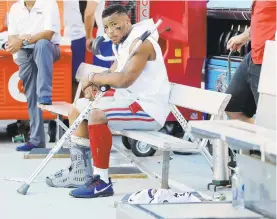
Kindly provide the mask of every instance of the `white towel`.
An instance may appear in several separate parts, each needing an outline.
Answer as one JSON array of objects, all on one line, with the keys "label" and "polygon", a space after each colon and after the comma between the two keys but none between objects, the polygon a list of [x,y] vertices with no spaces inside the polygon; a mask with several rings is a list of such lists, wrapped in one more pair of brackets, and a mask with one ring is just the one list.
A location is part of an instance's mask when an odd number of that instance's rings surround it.
[{"label": "white towel", "polygon": [[150,204],[171,203],[177,203],[196,202],[201,202],[201,200],[189,192],[179,193],[174,192],[170,190],[164,189],[145,189],[132,194],[128,199],[128,203],[133,204]]}]

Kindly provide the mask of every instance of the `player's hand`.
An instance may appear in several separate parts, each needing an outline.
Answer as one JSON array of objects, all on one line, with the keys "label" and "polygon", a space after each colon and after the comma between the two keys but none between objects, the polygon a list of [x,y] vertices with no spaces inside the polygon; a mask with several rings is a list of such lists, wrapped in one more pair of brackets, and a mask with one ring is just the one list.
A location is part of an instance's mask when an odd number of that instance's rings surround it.
[{"label": "player's hand", "polygon": [[90,38],[86,39],[86,47],[88,51],[92,52],[92,46],[94,39],[95,38]]},{"label": "player's hand", "polygon": [[90,86],[86,88],[84,92],[85,98],[92,100],[94,100],[96,96],[96,94],[97,94],[99,90],[97,86],[93,85],[90,85]]},{"label": "player's hand", "polygon": [[237,51],[240,50],[241,47],[246,44],[247,40],[248,39],[244,36],[246,35],[242,33],[242,34],[235,36],[230,39],[227,44],[227,48],[229,51],[229,49],[233,51]]},{"label": "player's hand", "polygon": [[17,52],[21,49],[23,45],[23,41],[19,38],[11,38],[13,39],[9,40],[8,45],[6,48],[6,52],[7,51],[13,54]]},{"label": "player's hand", "polygon": [[20,39],[30,41],[32,37],[31,34],[23,34],[19,36]]},{"label": "player's hand", "polygon": [[97,93],[99,89],[97,85],[94,84],[89,81],[88,77],[83,77],[83,79],[82,77],[80,81],[81,83],[82,91],[84,92],[85,98],[90,99],[94,98]]}]

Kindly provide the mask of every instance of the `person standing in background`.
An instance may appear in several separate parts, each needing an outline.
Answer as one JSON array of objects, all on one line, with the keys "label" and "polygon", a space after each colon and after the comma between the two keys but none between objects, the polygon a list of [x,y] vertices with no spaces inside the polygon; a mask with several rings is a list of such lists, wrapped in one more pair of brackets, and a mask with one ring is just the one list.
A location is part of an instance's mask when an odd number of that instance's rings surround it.
[{"label": "person standing in background", "polygon": [[44,123],[41,109],[37,108],[37,104],[48,105],[52,105],[52,89],[53,67],[53,63],[57,61],[60,57],[60,17],[57,2],[53,0],[39,0],[33,1],[21,0],[14,3],[10,9],[8,27],[8,44],[6,51],[10,52],[13,56],[14,62],[18,65],[19,71],[19,77],[23,82],[24,92],[27,99],[29,118],[30,116],[30,140],[25,144],[16,148],[17,151],[30,151],[34,148],[45,148],[45,142]]},{"label": "person standing in background", "polygon": [[[250,40],[251,40],[251,52],[248,53],[238,67],[226,91],[227,94],[231,94],[232,96],[225,110],[230,120],[238,120],[253,124],[255,123],[254,116],[256,113],[259,97],[258,87],[262,65],[265,45],[267,40],[274,40],[276,31],[276,1],[267,0],[261,1],[253,0],[252,7],[251,26],[241,34],[233,37],[227,42],[227,49],[234,51],[238,50]],[[255,153],[260,155],[260,151],[255,150],[251,150],[250,154]],[[243,151],[244,154],[249,154],[250,151]],[[234,167],[234,162],[231,167]]]},{"label": "person standing in background", "polygon": [[[71,39],[72,59],[72,71],[73,91],[73,95],[75,95],[75,91],[77,84],[75,79],[77,70],[80,64],[86,60],[86,49],[91,52],[91,45],[94,39],[93,36],[93,28],[96,22],[98,28],[96,36],[104,35],[103,25],[101,20],[102,12],[105,7],[105,0],[86,0],[82,1],[78,0],[65,0],[64,3],[64,22],[65,28],[64,33],[64,37]],[[97,65],[101,64],[107,67],[107,62],[103,63],[93,63]]]},{"label": "person standing in background", "polygon": [[[92,44],[94,40],[93,33],[92,31],[95,24],[96,23],[98,29],[97,30],[96,37],[104,35],[104,31],[102,19],[102,12],[104,11],[105,7],[105,0],[87,0],[87,4],[86,9],[84,15],[84,19],[86,34],[86,46],[88,51],[92,52],[91,47]],[[112,48],[112,43],[109,39],[100,44],[101,55],[106,56],[111,56],[113,55]],[[99,59],[95,56],[93,56],[93,64],[96,65],[109,68],[111,66],[111,62],[105,61]]]},{"label": "person standing in background", "polygon": [[[80,12],[79,0],[73,0],[67,1],[67,0],[63,2],[64,6],[64,36],[65,38],[69,38],[71,40],[72,60],[72,77],[73,87],[77,86],[76,85],[76,81],[75,78],[77,70],[79,66],[82,62],[85,62],[86,48],[86,37],[85,28],[82,17],[81,10]],[[73,96],[75,92],[73,90]]]},{"label": "person standing in background", "polygon": [[[74,100],[78,85],[78,83],[75,78],[78,69],[81,63],[85,62],[86,54],[86,37],[85,30],[82,13],[82,8],[84,12],[83,4],[87,1],[71,0],[63,0],[62,4],[63,12],[63,20],[62,18],[64,29],[63,33],[63,37],[67,40],[71,41],[72,63],[72,100]],[[56,138],[57,126],[55,120],[50,120],[48,126],[48,134],[50,138],[48,142],[55,142]],[[68,126],[68,118],[62,121]]]},{"label": "person standing in background", "polygon": [[254,119],[253,117],[256,113],[259,95],[258,91],[258,87],[264,52],[265,44],[267,40],[274,40],[276,29],[276,1],[265,0],[263,1],[258,1],[254,0],[252,5],[251,28],[250,27],[241,34],[233,37],[227,42],[227,49],[234,51],[238,50],[251,39],[251,51],[244,58],[237,69],[225,93],[231,94],[232,97],[225,110],[230,119],[235,119],[250,123],[254,123]]}]

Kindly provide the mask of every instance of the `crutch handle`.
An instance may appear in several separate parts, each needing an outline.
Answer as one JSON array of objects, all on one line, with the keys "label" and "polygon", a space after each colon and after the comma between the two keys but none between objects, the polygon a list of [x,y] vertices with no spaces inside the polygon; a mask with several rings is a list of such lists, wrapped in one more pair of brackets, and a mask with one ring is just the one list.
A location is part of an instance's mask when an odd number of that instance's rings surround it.
[{"label": "crutch handle", "polygon": [[151,31],[148,30],[144,32],[140,37],[140,39],[142,42],[146,40],[145,39],[149,37],[151,35]]},{"label": "crutch handle", "polygon": [[114,56],[102,56],[101,53],[100,48],[100,44],[106,40],[104,36],[98,36],[90,45],[91,50],[92,48],[92,53],[98,58],[101,60],[106,61],[115,61],[116,59],[116,57]]},{"label": "crutch handle", "polygon": [[111,88],[110,85],[104,85],[100,86],[100,88],[101,92],[105,92],[109,90]]},{"label": "crutch handle", "polygon": [[146,40],[160,25],[162,22],[162,21],[160,18],[155,25],[153,30],[148,30],[143,33],[140,37],[140,39],[142,42]]}]

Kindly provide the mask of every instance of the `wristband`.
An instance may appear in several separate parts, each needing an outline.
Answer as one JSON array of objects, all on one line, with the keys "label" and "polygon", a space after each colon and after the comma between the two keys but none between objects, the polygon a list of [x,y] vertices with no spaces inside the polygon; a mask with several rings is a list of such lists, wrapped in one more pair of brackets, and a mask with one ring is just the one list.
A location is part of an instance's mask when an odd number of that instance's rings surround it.
[{"label": "wristband", "polygon": [[83,88],[82,89],[83,92],[90,86],[93,84],[93,78],[96,73],[91,72],[90,74],[89,72],[88,79],[88,84]]}]

